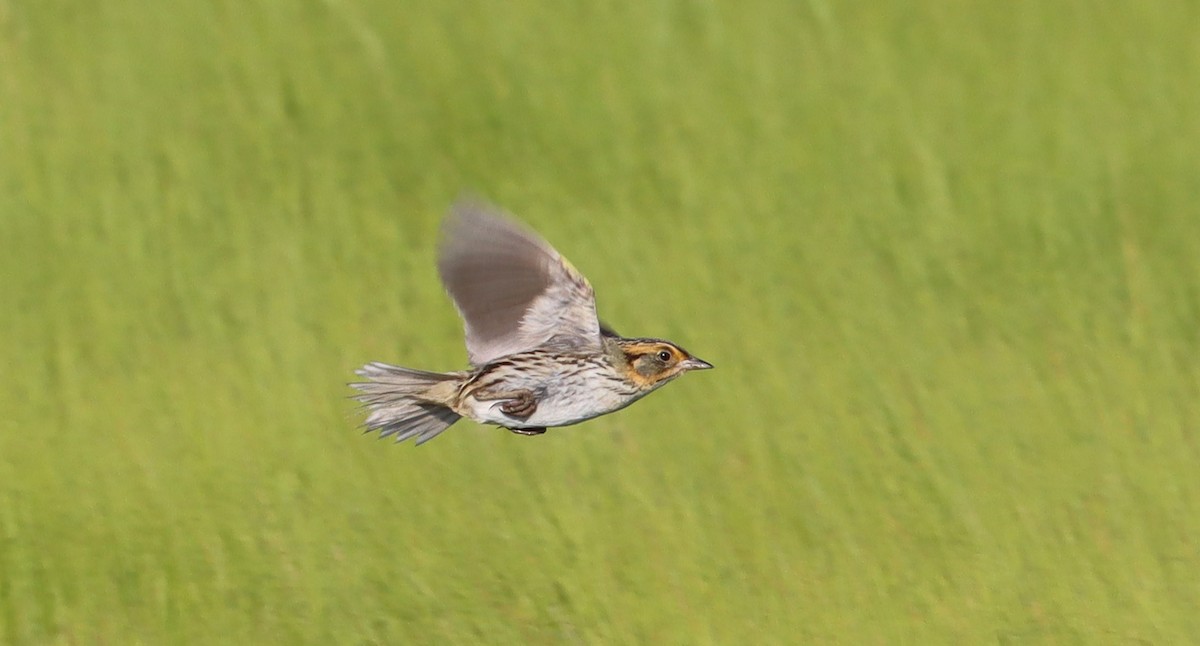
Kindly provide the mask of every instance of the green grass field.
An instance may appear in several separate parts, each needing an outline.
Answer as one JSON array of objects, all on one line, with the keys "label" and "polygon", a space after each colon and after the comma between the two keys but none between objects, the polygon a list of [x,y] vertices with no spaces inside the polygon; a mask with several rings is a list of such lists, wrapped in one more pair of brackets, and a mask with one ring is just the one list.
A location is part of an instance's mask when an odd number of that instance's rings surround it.
[{"label": "green grass field", "polygon": [[[335,0],[158,3],[0,0],[0,644],[786,644],[1184,644],[1200,637],[1200,5],[1190,2],[848,3],[598,3]],[[434,254],[440,216],[465,189],[502,204],[542,232],[596,285],[603,317],[625,334],[668,337],[716,364],[615,415],[531,439],[464,422],[428,445],[394,445],[361,434],[346,384],[368,359],[446,370],[465,366],[460,324],[435,275]]]}]

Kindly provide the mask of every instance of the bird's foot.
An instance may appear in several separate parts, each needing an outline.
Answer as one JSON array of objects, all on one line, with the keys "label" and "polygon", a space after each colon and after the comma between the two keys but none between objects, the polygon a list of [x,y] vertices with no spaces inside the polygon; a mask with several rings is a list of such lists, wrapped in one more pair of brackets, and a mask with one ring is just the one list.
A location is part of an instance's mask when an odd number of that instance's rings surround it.
[{"label": "bird's foot", "polygon": [[528,436],[532,436],[544,434],[546,431],[546,427],[526,428],[516,428],[504,427],[514,433]]},{"label": "bird's foot", "polygon": [[531,391],[527,390],[510,393],[506,393],[505,400],[499,404],[500,411],[509,416],[520,419],[528,419],[537,410],[537,401]]}]

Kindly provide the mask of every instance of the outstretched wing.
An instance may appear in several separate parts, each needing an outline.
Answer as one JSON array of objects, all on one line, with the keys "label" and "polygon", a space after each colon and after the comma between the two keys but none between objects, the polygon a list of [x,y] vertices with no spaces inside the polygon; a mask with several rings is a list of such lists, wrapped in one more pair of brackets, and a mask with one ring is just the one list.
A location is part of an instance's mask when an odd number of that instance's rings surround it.
[{"label": "outstretched wing", "polygon": [[452,209],[444,225],[438,264],[440,276],[464,321],[469,359],[473,365],[480,366],[500,357],[551,343],[558,346],[583,351],[600,349],[600,327],[597,317],[593,290],[588,281],[545,241],[491,207],[475,202],[459,202]]}]

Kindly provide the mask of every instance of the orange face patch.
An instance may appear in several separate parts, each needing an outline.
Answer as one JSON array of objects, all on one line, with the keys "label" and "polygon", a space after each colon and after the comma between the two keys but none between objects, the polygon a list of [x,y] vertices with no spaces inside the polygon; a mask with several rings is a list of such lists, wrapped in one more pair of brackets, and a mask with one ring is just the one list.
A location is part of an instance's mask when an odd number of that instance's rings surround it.
[{"label": "orange face patch", "polygon": [[681,362],[688,358],[687,354],[669,343],[648,340],[626,344],[623,348],[629,365],[628,378],[642,388],[651,387],[672,377],[679,373],[678,367]]},{"label": "orange face patch", "polygon": [[627,355],[634,357],[646,355],[656,355],[662,352],[666,352],[670,354],[672,359],[679,360],[686,358],[679,349],[669,344],[661,342],[638,342],[627,345],[624,349]]}]

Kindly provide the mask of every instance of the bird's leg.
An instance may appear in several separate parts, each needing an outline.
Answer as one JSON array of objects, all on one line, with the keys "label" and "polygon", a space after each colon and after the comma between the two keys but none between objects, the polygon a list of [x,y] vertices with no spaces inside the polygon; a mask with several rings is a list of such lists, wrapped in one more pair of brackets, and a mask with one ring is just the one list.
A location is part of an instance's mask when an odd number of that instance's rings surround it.
[{"label": "bird's leg", "polygon": [[537,402],[532,392],[528,390],[523,390],[515,393],[511,396],[499,406],[500,410],[507,415],[521,419],[527,419],[537,410]]},{"label": "bird's leg", "polygon": [[518,428],[504,427],[512,432],[517,434],[529,436],[544,434],[546,431],[546,427],[526,428]]},{"label": "bird's leg", "polygon": [[537,408],[537,400],[533,392],[529,390],[519,390],[515,391],[495,392],[478,392],[473,396],[480,401],[486,401],[501,400],[498,406],[500,411],[511,417],[524,420],[533,415]]},{"label": "bird's leg", "polygon": [[[537,400],[533,392],[529,390],[518,390],[516,391],[494,392],[476,392],[475,399],[482,401],[499,400],[498,408],[506,415],[521,420],[526,420],[536,412],[537,406]],[[530,436],[546,433],[546,427],[533,427],[519,428],[503,426],[514,433]]]}]

